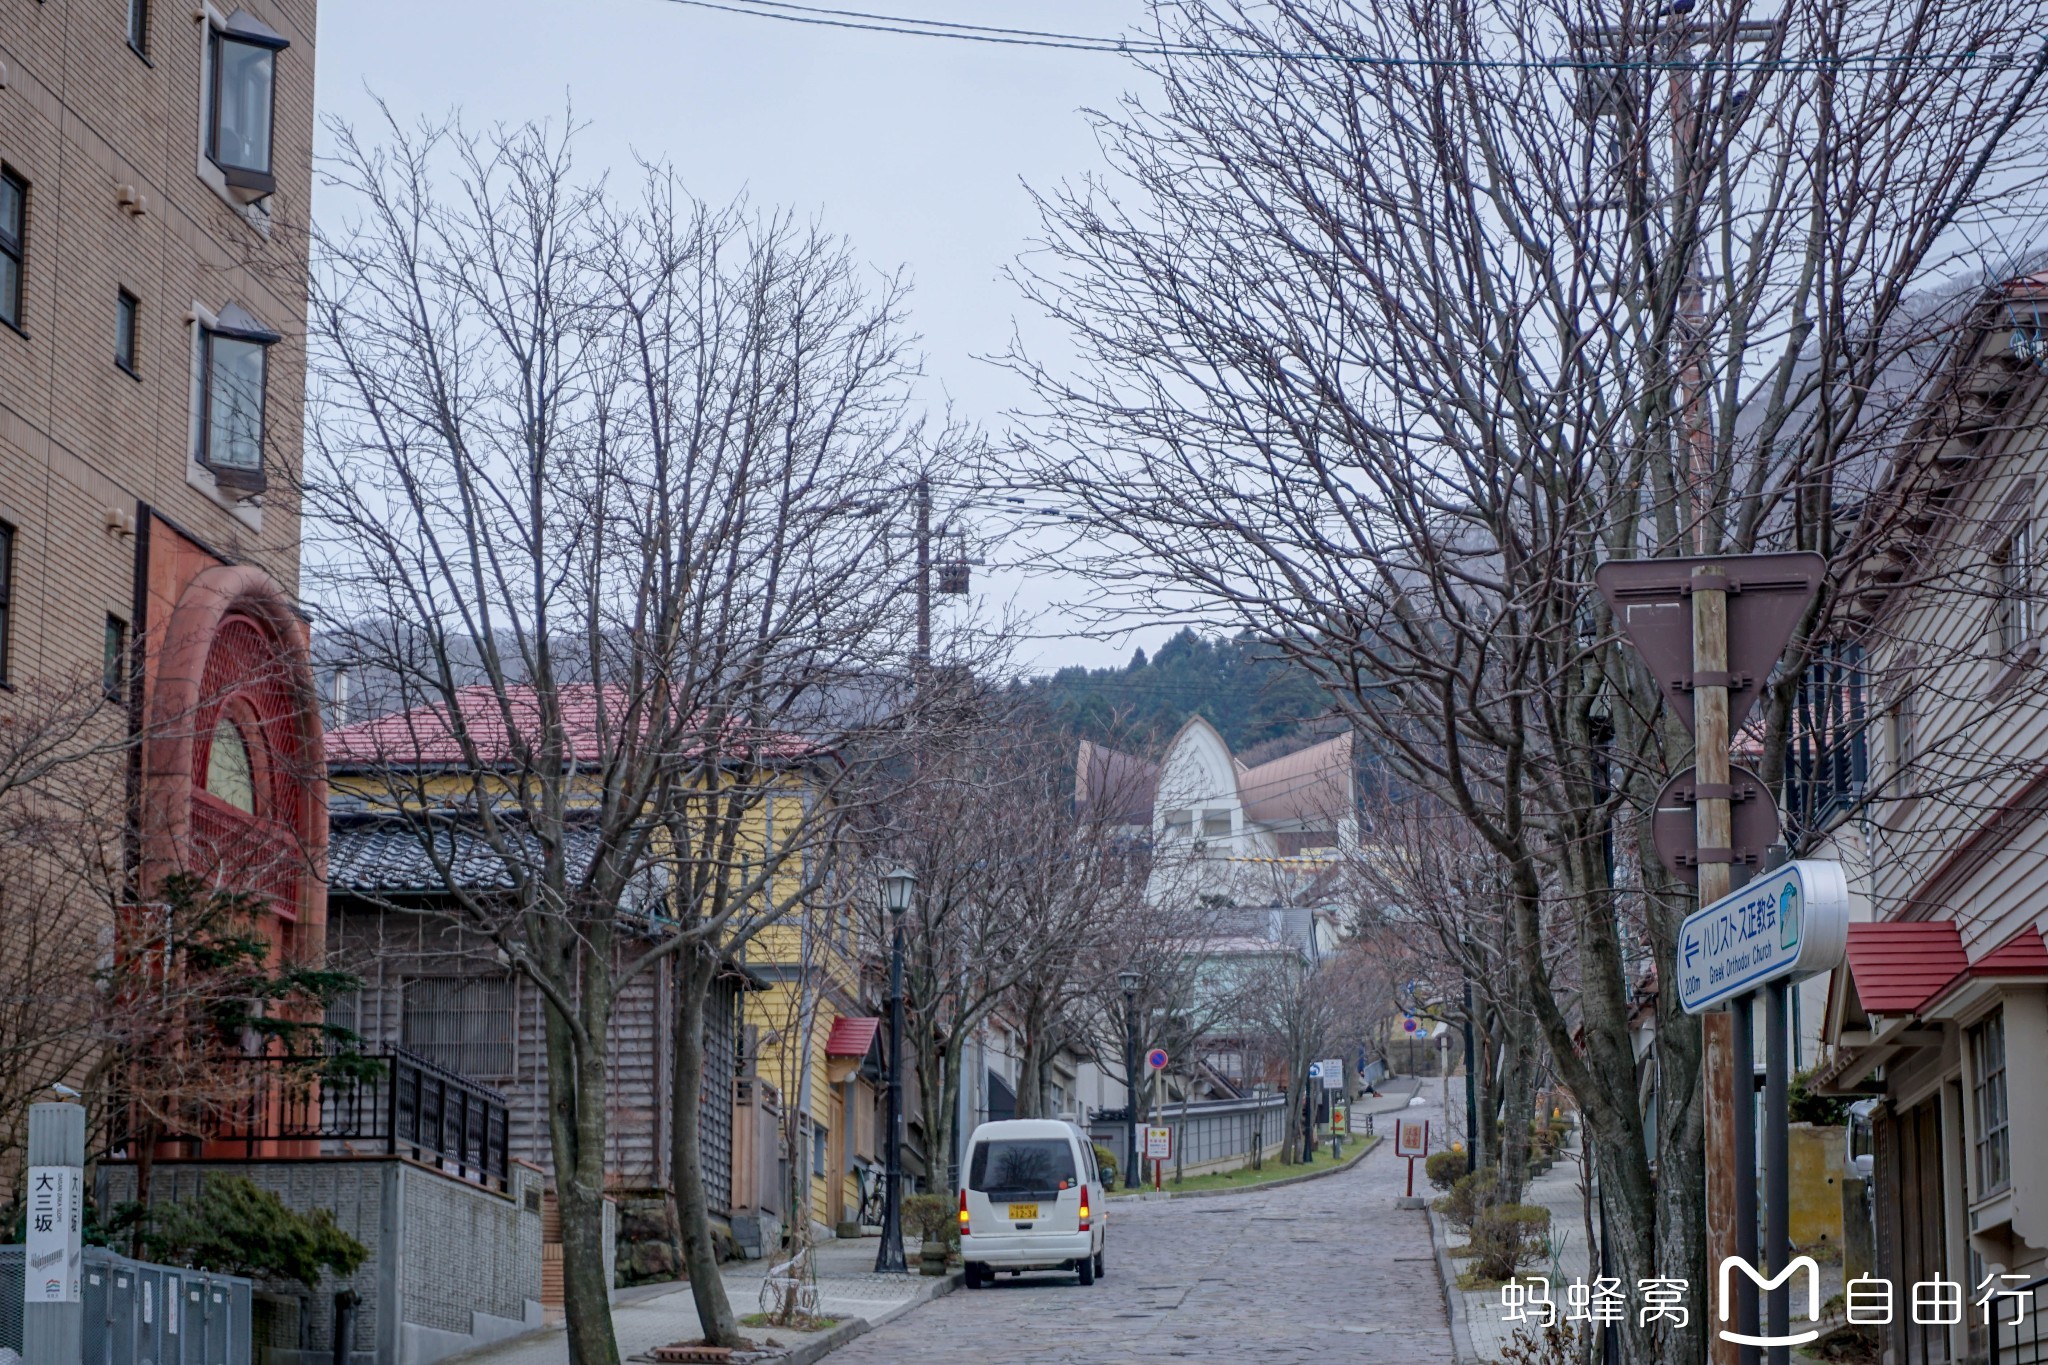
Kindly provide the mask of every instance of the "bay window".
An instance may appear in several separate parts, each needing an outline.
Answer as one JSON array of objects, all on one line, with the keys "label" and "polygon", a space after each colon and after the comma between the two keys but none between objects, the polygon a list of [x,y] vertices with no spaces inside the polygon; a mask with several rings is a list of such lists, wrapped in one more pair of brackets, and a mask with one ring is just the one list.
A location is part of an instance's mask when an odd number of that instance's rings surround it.
[{"label": "bay window", "polygon": [[277,53],[288,46],[287,39],[239,9],[220,27],[210,28],[208,36],[206,153],[231,187],[266,195],[275,191],[272,158]]},{"label": "bay window", "polygon": [[200,361],[201,394],[198,460],[223,486],[260,491],[264,486],[263,457],[267,348],[281,339],[241,308],[230,304],[202,331]]}]

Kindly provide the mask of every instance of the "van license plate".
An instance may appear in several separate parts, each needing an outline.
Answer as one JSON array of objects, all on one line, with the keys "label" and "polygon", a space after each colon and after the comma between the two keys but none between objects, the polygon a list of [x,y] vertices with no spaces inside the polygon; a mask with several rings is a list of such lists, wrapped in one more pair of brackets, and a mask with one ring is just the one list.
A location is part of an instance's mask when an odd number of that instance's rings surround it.
[{"label": "van license plate", "polygon": [[1008,1218],[1013,1221],[1024,1220],[1036,1220],[1039,1216],[1039,1205],[1035,1203],[1013,1203],[1008,1205]]}]

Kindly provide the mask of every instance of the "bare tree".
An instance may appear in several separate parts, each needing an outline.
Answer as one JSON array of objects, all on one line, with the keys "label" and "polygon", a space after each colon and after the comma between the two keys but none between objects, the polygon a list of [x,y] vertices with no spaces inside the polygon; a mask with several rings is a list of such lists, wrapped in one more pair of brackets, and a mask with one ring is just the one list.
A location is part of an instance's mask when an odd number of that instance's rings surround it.
[{"label": "bare tree", "polygon": [[83,1086],[101,1112],[102,1087],[91,1083],[106,1040],[108,1013],[94,973],[113,940],[117,907],[125,901],[129,836],[126,759],[133,749],[123,706],[96,675],[89,679],[19,679],[0,699],[0,913],[0,1165],[24,1142],[29,1104],[48,1097],[53,1081]]},{"label": "bare tree", "polygon": [[[966,1046],[990,1016],[1008,1002],[1021,984],[1057,971],[1055,959],[1078,931],[1086,908],[1073,890],[1091,848],[1075,835],[1075,821],[1058,778],[1060,754],[1049,731],[1015,699],[994,691],[961,672],[950,671],[927,678],[927,701],[953,719],[950,730],[921,733],[915,757],[895,776],[899,787],[876,809],[887,816],[868,836],[878,854],[907,866],[918,878],[917,894],[903,924],[905,1009],[927,1155],[936,1182],[962,1135],[956,1131]],[[869,917],[870,961],[886,975],[892,927],[876,907]]]},{"label": "bare tree", "polygon": [[[1753,16],[1746,7],[1550,1],[1503,10],[1424,0],[1373,7],[1342,0],[1160,0],[1162,99],[1101,116],[1098,131],[1120,179],[1047,194],[1045,256],[1019,274],[1024,290],[1076,336],[1083,362],[1070,374],[1017,358],[1045,408],[1029,425],[1030,479],[1090,509],[1104,549],[1091,563],[1118,604],[1191,612],[1244,629],[1312,671],[1397,777],[1458,811],[1502,860],[1514,953],[1553,1064],[1584,1110],[1611,1208],[1616,1273],[1704,1281],[1701,1030],[1665,991],[1656,998],[1660,1083],[1653,1130],[1634,1083],[1632,961],[1666,961],[1683,904],[1641,844],[1640,816],[1687,745],[1589,587],[1603,558],[1801,548],[1827,554],[1833,569],[1760,719],[1766,777],[1777,780],[1795,688],[1837,605],[1836,584],[1886,527],[1852,515],[1916,404],[1928,350],[1952,314],[1928,290],[1983,264],[1972,238],[1995,237],[2024,209],[2039,167],[2040,0],[1904,6],[1867,0]],[[1704,1335],[1626,1326],[1630,1358],[1696,1361]],[[1571,978],[1552,978],[1553,927],[1570,942]]]},{"label": "bare tree", "polygon": [[[1498,1168],[1502,1198],[1517,1203],[1527,1175],[1528,1137],[1542,1066],[1543,1043],[1523,972],[1516,970],[1506,864],[1460,815],[1424,795],[1396,798],[1382,793],[1366,806],[1371,836],[1343,870],[1367,911],[1358,933],[1384,957],[1401,961],[1400,1005],[1474,1030],[1477,1131],[1469,1135],[1480,1167]],[[1574,976],[1569,940],[1553,932],[1546,954],[1552,979],[1567,982]]]},{"label": "bare tree", "polygon": [[377,684],[392,713],[338,732],[331,757],[417,838],[453,914],[480,933],[542,996],[553,1168],[562,1217],[570,1353],[580,1365],[615,1362],[602,1244],[608,1024],[623,983],[652,970],[678,973],[674,1176],[689,1277],[708,1340],[740,1341],[716,1268],[698,1157],[697,1093],[703,1079],[703,1006],[721,964],[764,928],[811,902],[839,870],[835,839],[911,708],[897,491],[936,451],[905,413],[912,364],[901,330],[901,282],[867,283],[843,243],[785,216],[693,201],[665,166],[648,166],[630,197],[576,176],[569,134],[528,125],[476,136],[457,127],[392,128],[380,148],[338,125],[328,176],[350,212],[319,244],[311,327],[315,382],[307,496],[330,644]]}]

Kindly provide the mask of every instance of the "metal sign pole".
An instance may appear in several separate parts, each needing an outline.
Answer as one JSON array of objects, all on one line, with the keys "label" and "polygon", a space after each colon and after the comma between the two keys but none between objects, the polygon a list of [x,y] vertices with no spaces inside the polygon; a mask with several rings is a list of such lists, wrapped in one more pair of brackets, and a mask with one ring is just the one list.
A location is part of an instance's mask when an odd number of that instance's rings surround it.
[{"label": "metal sign pole", "polygon": [[[1747,992],[1730,1001],[1730,1013],[1733,1023],[1733,1055],[1737,1064],[1733,1091],[1734,1181],[1734,1215],[1737,1255],[1752,1265],[1757,1264],[1756,1129],[1754,1069],[1755,992]],[[1758,1335],[1758,1309],[1757,1286],[1746,1276],[1737,1276],[1737,1331],[1750,1336]],[[1758,1360],[1758,1348],[1750,1344],[1739,1347],[1740,1358],[1747,1365]],[[1718,1267],[1710,1267],[1710,1274],[1718,1276]]]},{"label": "metal sign pole", "polygon": [[[1767,1249],[1770,1275],[1779,1276],[1791,1258],[1789,1227],[1789,1136],[1788,997],[1793,983],[1782,976],[1766,986],[1766,1101]],[[1769,1290],[1770,1335],[1782,1338],[1788,1334],[1790,1281],[1786,1278]],[[1789,1365],[1789,1345],[1772,1345],[1768,1352],[1770,1365]]]},{"label": "metal sign pole", "polygon": [[85,1110],[71,1103],[41,1103],[31,1105],[28,1136],[29,1189],[28,1234],[24,1259],[23,1347],[26,1365],[81,1365],[83,1353],[82,1235]]}]

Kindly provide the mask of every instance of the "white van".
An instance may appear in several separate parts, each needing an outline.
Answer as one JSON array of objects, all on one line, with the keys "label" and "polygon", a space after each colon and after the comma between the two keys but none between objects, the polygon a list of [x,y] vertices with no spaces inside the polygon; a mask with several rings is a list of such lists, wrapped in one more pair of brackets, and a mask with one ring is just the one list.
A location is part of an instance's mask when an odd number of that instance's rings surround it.
[{"label": "white van", "polygon": [[1074,1124],[1055,1120],[1008,1120],[980,1124],[971,1135],[963,1164],[964,1175],[958,1203],[965,1284],[970,1289],[982,1288],[997,1272],[1017,1273],[1028,1270],[1072,1270],[1081,1285],[1093,1285],[1104,1273],[1105,1217],[1102,1205],[1103,1186],[1088,1136]]}]

